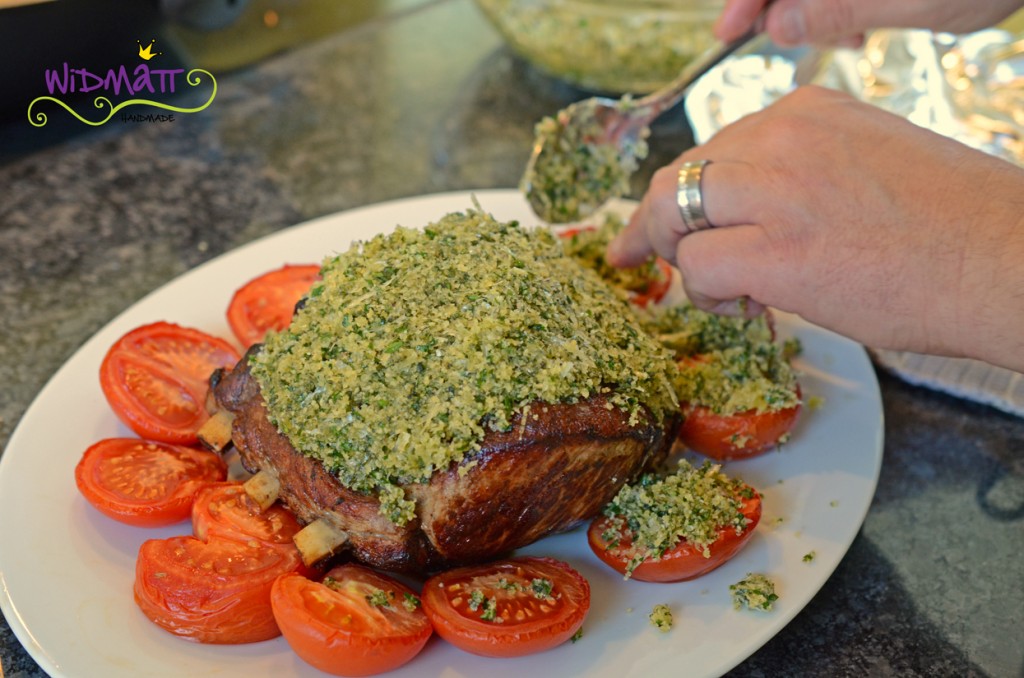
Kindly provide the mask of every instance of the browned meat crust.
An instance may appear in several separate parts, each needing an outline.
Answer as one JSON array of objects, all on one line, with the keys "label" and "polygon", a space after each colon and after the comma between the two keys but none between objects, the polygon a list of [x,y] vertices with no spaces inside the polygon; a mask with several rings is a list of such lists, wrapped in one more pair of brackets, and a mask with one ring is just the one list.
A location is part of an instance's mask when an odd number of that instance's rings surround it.
[{"label": "browned meat crust", "polygon": [[406,495],[417,502],[416,518],[400,528],[379,513],[377,497],[346,489],[320,462],[300,455],[268,420],[263,397],[244,357],[234,369],[212,379],[217,404],[235,414],[231,437],[248,471],[269,470],[281,480],[281,499],[304,524],[323,517],[349,534],[348,551],[358,560],[385,569],[418,573],[490,559],[556,532],[563,531],[597,514],[622,485],[665,456],[674,438],[676,421],[659,426],[649,421],[630,428],[626,412],[608,407],[602,395],[577,404],[534,405],[525,418],[517,414],[510,432],[488,432],[473,465],[460,474],[458,466],[434,474],[428,482],[405,485]]}]

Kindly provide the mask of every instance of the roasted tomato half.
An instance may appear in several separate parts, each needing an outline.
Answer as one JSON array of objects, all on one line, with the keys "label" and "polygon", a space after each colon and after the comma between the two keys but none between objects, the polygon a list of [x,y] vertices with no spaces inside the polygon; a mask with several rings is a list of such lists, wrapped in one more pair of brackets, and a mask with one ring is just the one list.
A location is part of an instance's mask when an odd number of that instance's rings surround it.
[{"label": "roasted tomato half", "polygon": [[630,291],[631,293],[630,301],[641,307],[646,307],[650,304],[659,302],[669,291],[672,280],[672,268],[670,264],[659,256],[654,263],[656,274],[646,279],[645,284],[641,287]]},{"label": "roasted tomato half", "polygon": [[304,661],[325,672],[343,676],[365,676],[392,670],[406,663],[418,654],[432,634],[432,626],[421,608],[419,597],[410,589],[396,580],[359,565],[348,564],[331,569],[320,583],[296,574],[282,576],[274,583],[271,595],[274,614],[285,638],[293,649]]},{"label": "roasted tomato half", "polygon": [[468,652],[488,657],[514,657],[548,650],[568,640],[580,629],[590,605],[590,587],[586,579],[566,563],[550,558],[523,557],[482,565],[459,568],[434,576],[425,583],[422,596],[424,608],[438,634],[452,644]]},{"label": "roasted tomato half", "polygon": [[193,535],[206,542],[211,536],[240,540],[254,539],[271,544],[292,545],[294,535],[303,528],[292,513],[278,503],[264,510],[246,494],[243,483],[237,482],[226,482],[207,485],[198,492],[192,506]]},{"label": "roasted tomato half", "polygon": [[215,453],[172,444],[129,438],[113,438],[100,441],[87,449],[75,470],[76,484],[82,494],[93,506],[106,515],[121,522],[142,527],[164,526],[183,521],[189,517],[194,498],[206,484],[224,480],[228,469],[225,462]]},{"label": "roasted tomato half", "polygon": [[[709,556],[705,556],[704,551],[683,540],[657,558],[645,559],[632,570],[631,578],[642,581],[663,583],[690,580],[712,571],[732,558],[750,539],[761,517],[761,496],[752,488],[748,488],[747,497],[743,497],[741,511],[749,522],[739,534],[733,527],[719,527],[717,540],[708,546]],[[627,531],[613,544],[608,542],[605,535],[611,525],[609,517],[601,516],[593,521],[588,530],[588,540],[592,550],[604,562],[620,573],[626,574],[634,554],[632,537]]]},{"label": "roasted tomato half", "polygon": [[230,327],[241,344],[247,348],[253,344],[261,342],[268,330],[282,330],[290,324],[296,304],[305,296],[319,277],[320,269],[319,265],[286,265],[281,268],[263,274],[250,281],[237,290],[228,306],[227,317]]},{"label": "roasted tomato half", "polygon": [[798,417],[800,408],[799,404],[781,410],[764,412],[748,411],[729,415],[717,414],[707,407],[690,405],[683,405],[684,420],[679,432],[679,439],[688,448],[710,458],[721,461],[746,459],[760,455],[776,447],[793,428]]},{"label": "roasted tomato half", "polygon": [[135,601],[149,619],[171,633],[197,642],[219,644],[236,644],[256,642],[276,637],[280,632],[271,608],[270,593],[273,582],[281,575],[294,572],[307,573],[295,545],[273,545],[253,539],[248,541],[212,536],[204,542],[189,535],[150,541],[143,542],[138,555],[134,588]]},{"label": "roasted tomato half", "polygon": [[217,368],[234,366],[241,356],[228,342],[198,330],[158,321],[138,328],[126,334],[111,347],[101,364],[100,379],[102,389],[115,414],[138,435],[147,439],[180,444],[193,444],[197,442],[196,432],[208,418],[204,405],[208,389],[208,377]]},{"label": "roasted tomato half", "polygon": [[[779,386],[773,383],[767,387],[789,396],[795,393],[794,404],[788,407],[759,411],[754,409],[730,413],[720,413],[708,406],[693,402],[682,402],[681,409],[684,419],[678,434],[680,442],[693,451],[718,461],[739,460],[758,456],[776,447],[786,440],[795,425],[801,410],[801,390],[798,384],[794,386]],[[694,365],[711,364],[711,359],[702,355],[686,356],[679,361],[680,369],[685,370]]]},{"label": "roasted tomato half", "polygon": [[[629,269],[617,269],[611,267],[604,261],[603,253],[597,256],[596,271],[612,285],[625,289],[631,302],[641,307],[645,307],[652,303],[657,303],[666,295],[670,288],[672,280],[672,266],[661,257],[655,257],[650,263]],[[594,226],[583,226],[563,230],[558,234],[562,239],[571,240],[580,237],[587,238],[587,234],[594,233],[600,229]],[[585,249],[595,247],[591,242]],[[603,241],[599,246],[603,251],[604,245]]]}]

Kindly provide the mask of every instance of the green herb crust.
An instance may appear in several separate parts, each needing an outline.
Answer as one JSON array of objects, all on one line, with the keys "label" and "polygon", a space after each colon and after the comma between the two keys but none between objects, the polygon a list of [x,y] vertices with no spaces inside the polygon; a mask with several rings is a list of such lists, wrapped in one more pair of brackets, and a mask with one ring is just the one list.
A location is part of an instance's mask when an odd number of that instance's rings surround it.
[{"label": "green herb crust", "polygon": [[249,359],[266,402],[270,420],[300,453],[319,460],[348,488],[379,494],[384,514],[400,525],[412,518],[414,506],[397,484],[426,481],[435,471],[468,460],[489,430],[510,430],[513,416],[535,402],[576,402],[601,393],[641,424],[645,407],[659,420],[679,407],[669,380],[674,369],[670,354],[645,332],[622,300],[594,274],[566,256],[558,239],[545,229],[522,229],[514,222],[502,223],[481,211],[451,214],[421,230],[400,227],[324,262],[322,276],[287,330],[269,335],[262,351]]},{"label": "green herb crust", "polygon": [[642,315],[645,329],[681,358],[678,371],[673,380],[679,401],[707,407],[718,414],[732,414],[748,411],[777,411],[795,406],[800,402],[796,374],[789,360],[791,348],[774,342],[768,319],[764,314],[750,319],[715,315],[702,311],[688,303],[657,310]]},{"label": "green herb crust", "polygon": [[710,546],[717,541],[721,528],[734,529],[738,535],[745,530],[749,522],[742,512],[742,499],[754,491],[739,480],[728,478],[717,465],[706,462],[698,468],[684,460],[680,460],[676,472],[663,477],[653,474],[645,474],[635,483],[624,486],[602,512],[611,520],[602,537],[613,549],[627,534],[631,537],[630,558],[626,570],[626,579],[644,560],[656,560],[684,540],[702,552],[705,558],[710,557]]}]

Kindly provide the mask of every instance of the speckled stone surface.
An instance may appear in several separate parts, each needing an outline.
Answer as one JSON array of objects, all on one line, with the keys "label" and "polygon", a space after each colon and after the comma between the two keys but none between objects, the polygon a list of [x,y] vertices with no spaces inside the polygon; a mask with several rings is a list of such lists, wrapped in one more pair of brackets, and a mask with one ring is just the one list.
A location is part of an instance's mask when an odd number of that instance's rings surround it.
[{"label": "speckled stone surface", "polygon": [[[53,146],[6,158],[0,166],[0,395],[0,444],[6,444],[18,420],[45,382],[82,342],[128,305],[186,270],[240,244],[308,218],[379,201],[446,190],[514,186],[527,156],[535,120],[581,95],[512,58],[467,0],[439,0],[358,26],[222,77],[216,103],[201,114],[180,116],[171,124],[111,124]],[[877,494],[860,535],[825,587],[793,622],[730,675],[744,676],[1024,676],[1024,565],[1024,422],[991,409],[909,386],[881,374],[885,411],[885,457]],[[635,185],[638,191],[653,170],[690,144],[686,125],[677,116],[655,128],[654,155]],[[5,678],[34,678],[43,675],[4,623],[0,623],[0,661]],[[31,135],[29,126],[16,122],[7,134]]]}]

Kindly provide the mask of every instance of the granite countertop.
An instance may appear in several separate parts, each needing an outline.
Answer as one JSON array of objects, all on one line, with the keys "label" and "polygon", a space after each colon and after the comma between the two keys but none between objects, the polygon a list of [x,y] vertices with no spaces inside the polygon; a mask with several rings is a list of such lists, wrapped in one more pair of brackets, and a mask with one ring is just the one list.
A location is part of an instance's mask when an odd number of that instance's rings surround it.
[{"label": "granite countertop", "polygon": [[[0,315],[4,320],[0,335],[0,444],[6,445],[19,419],[50,376],[90,336],[130,304],[188,269],[253,239],[313,217],[389,199],[449,190],[515,186],[529,150],[533,122],[581,95],[513,58],[468,0],[427,0],[400,3],[316,40],[219,76],[216,102],[200,114],[180,115],[172,123],[113,122],[53,144],[32,143],[33,128],[19,121],[5,123],[6,139],[19,138],[17,150],[0,149]],[[792,622],[731,674],[736,676],[885,675],[914,676],[1024,676],[1024,593],[1020,555],[1024,542],[1024,421],[990,408],[914,387],[880,373],[885,416],[884,460],[877,492],[860,534],[824,588]],[[635,185],[638,193],[653,169],[693,143],[679,115],[657,126],[651,143],[656,152]],[[0,622],[0,673],[8,678],[33,678],[44,674]]]}]

